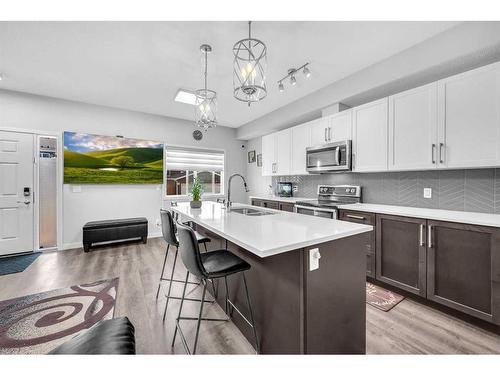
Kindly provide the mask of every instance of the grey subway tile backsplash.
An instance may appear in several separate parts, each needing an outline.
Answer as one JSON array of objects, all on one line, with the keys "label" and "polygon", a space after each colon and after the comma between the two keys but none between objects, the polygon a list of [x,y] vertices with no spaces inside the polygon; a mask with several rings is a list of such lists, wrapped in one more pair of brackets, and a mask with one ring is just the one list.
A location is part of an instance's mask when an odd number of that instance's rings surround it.
[{"label": "grey subway tile backsplash", "polygon": [[[285,176],[273,177],[273,184],[275,188],[278,181],[289,181],[298,187],[297,197],[316,197],[318,184],[349,184],[362,186],[362,200],[366,203],[372,203],[466,211],[500,214],[500,169],[473,169],[469,170],[458,170],[364,173],[348,173],[298,176]],[[432,198],[423,198],[423,188],[432,188]]]}]

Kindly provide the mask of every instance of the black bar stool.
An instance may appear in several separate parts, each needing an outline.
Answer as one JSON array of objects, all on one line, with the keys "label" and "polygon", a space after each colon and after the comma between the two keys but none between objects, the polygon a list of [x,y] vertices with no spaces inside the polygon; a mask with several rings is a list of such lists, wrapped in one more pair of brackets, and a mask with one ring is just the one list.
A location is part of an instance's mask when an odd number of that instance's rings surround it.
[{"label": "black bar stool", "polygon": [[[160,211],[162,227],[162,232],[163,238],[167,244],[167,249],[165,254],[164,261],[157,291],[156,299],[158,299],[162,281],[169,281],[169,288],[166,296],[167,298],[163,316],[163,320],[165,320],[167,310],[170,299],[182,299],[179,297],[171,296],[171,291],[173,282],[185,283],[185,280],[174,279],[174,275],[177,259],[179,242],[178,241],[176,233],[177,231],[175,222],[170,211],[161,209]],[[175,246],[176,250],[170,278],[164,278],[164,273],[168,256],[170,245]],[[206,253],[208,250],[206,244],[211,241],[211,239],[194,231],[198,244],[203,243]],[[199,285],[199,282],[195,282],[187,281],[187,283]],[[194,301],[200,301],[197,299],[187,299]],[[215,287],[214,289],[214,295],[215,293]]]},{"label": "black bar stool", "polygon": [[[226,319],[202,318],[204,299],[207,287],[207,282],[214,279],[224,278],[226,291],[225,302],[225,312],[229,318],[229,304],[242,316],[246,323],[252,327],[254,336],[257,353],[261,352],[254,320],[253,312],[244,271],[251,268],[250,264],[227,250],[217,250],[206,253],[200,253],[196,235],[191,227],[178,223],[179,250],[182,261],[187,269],[186,280],[188,280],[190,273],[201,279],[203,285],[203,289],[199,313],[197,318],[191,317],[183,317],[181,314],[184,301],[188,300],[185,296],[187,283],[185,283],[179,309],[179,313],[176,322],[176,326],[172,343],[172,347],[174,346],[176,337],[178,331],[187,354],[191,354],[188,344],[179,324],[180,320],[197,320],[197,325],[195,339],[193,347],[192,354],[195,354],[197,345],[201,321],[229,321]],[[229,299],[227,280],[228,276],[237,273],[241,273],[243,277],[248,307],[250,314],[250,321],[239,311]]]}]

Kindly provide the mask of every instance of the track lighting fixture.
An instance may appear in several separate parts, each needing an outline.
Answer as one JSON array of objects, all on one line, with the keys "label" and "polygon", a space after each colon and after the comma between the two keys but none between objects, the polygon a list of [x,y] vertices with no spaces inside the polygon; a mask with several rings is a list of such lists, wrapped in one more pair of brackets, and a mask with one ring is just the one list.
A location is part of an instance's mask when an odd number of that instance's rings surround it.
[{"label": "track lighting fixture", "polygon": [[279,91],[282,92],[284,91],[284,86],[283,81],[287,79],[288,78],[290,78],[290,85],[295,86],[297,82],[296,75],[298,71],[302,69],[302,71],[305,77],[308,78],[311,76],[311,72],[308,67],[309,63],[309,62],[297,68],[290,68],[288,71],[287,75],[277,81]]}]

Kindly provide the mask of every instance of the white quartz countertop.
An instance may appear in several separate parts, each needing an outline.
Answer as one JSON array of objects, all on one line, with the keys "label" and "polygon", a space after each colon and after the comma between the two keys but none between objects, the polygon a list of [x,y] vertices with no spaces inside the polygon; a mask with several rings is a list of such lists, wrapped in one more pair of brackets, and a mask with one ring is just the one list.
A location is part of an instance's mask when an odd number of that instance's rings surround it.
[{"label": "white quartz countertop", "polygon": [[422,208],[399,206],[376,204],[370,204],[360,203],[358,204],[351,204],[340,206],[341,209],[393,215],[435,220],[468,224],[479,225],[494,227],[500,227],[500,215],[494,214],[460,211],[456,211],[437,209]]},{"label": "white quartz countertop", "polygon": [[249,216],[239,213],[228,211],[222,204],[208,201],[203,201],[201,209],[192,209],[187,201],[171,208],[175,212],[179,213],[183,219],[188,219],[196,223],[262,258],[313,245],[367,232],[373,230],[372,226],[322,218],[288,212],[262,208],[257,208],[249,205],[235,204],[231,208],[244,207],[273,212],[275,215]]},{"label": "white quartz countertop", "polygon": [[317,198],[313,198],[295,197],[282,197],[271,195],[262,195],[260,196],[251,196],[248,198],[252,199],[256,199],[267,200],[283,202],[288,203],[295,203],[299,201],[308,201],[317,200]]}]

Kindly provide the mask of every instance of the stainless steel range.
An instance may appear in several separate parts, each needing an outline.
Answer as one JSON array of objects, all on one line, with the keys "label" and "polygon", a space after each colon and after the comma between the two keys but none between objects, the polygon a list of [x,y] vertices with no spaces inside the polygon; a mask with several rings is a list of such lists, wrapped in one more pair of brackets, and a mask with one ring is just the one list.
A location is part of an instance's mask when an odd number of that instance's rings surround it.
[{"label": "stainless steel range", "polygon": [[302,201],[296,202],[294,209],[296,213],[316,216],[334,219],[337,219],[338,215],[338,206],[348,204],[361,202],[361,186],[345,185],[318,185],[318,200]]}]

